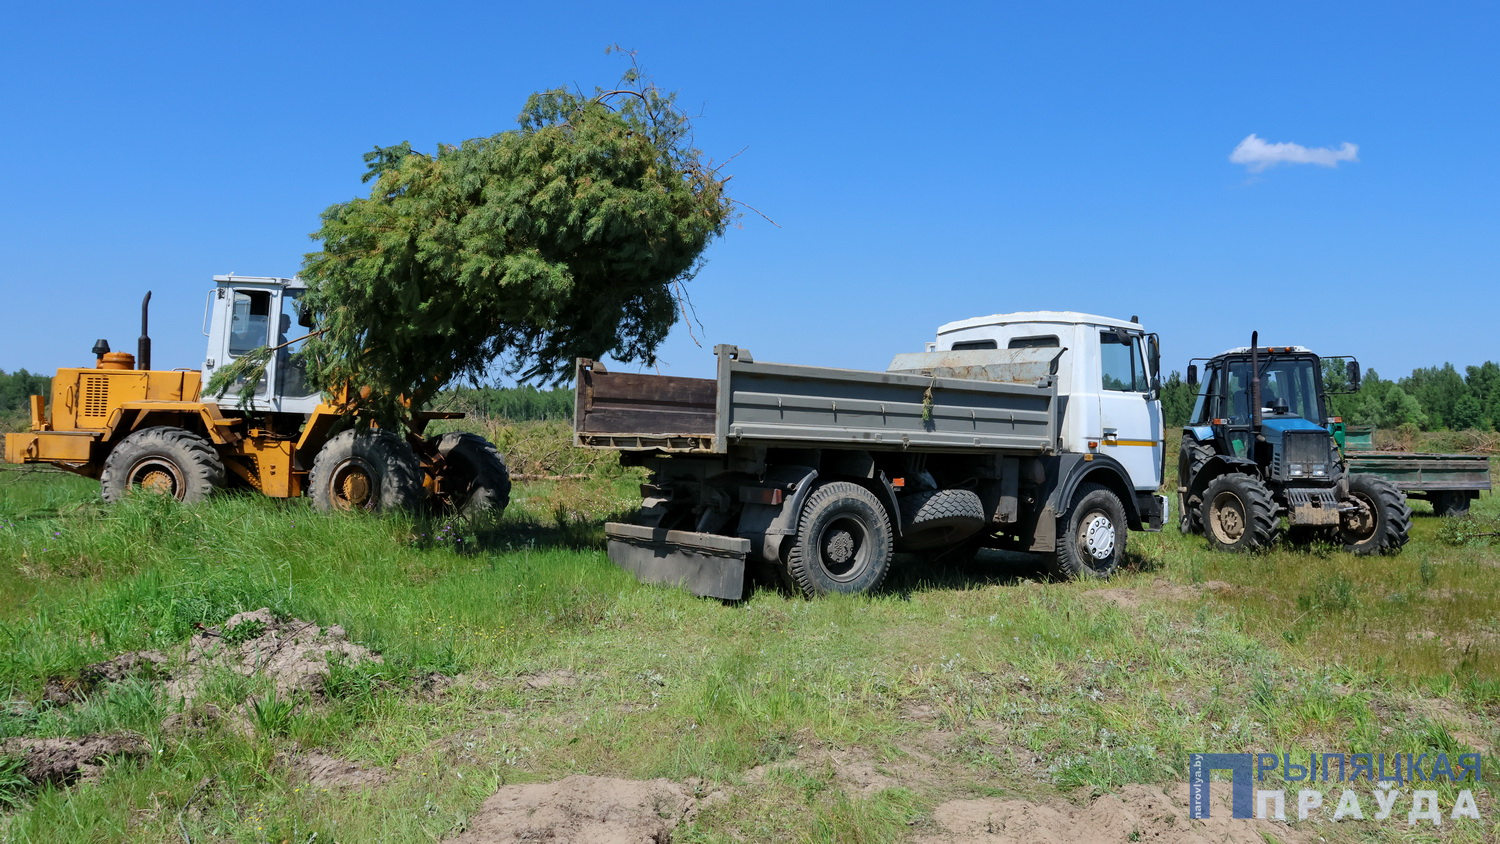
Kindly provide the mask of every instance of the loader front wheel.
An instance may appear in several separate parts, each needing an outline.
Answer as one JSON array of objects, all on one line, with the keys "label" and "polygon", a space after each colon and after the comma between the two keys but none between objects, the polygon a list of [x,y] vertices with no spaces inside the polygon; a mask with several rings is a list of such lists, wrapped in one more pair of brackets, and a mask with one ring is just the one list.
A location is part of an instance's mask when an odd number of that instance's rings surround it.
[{"label": "loader front wheel", "polygon": [[443,457],[443,468],[438,472],[439,489],[438,502],[443,510],[467,518],[484,516],[498,519],[508,505],[511,483],[506,465],[493,444],[483,437],[472,433],[452,432],[428,441],[428,447]]},{"label": "loader front wheel", "polygon": [[123,439],[106,458],[100,477],[102,497],[111,504],[121,499],[134,487],[166,494],[185,503],[193,503],[204,499],[225,483],[225,469],[221,459],[206,440],[186,430],[168,427],[153,427],[140,430]]},{"label": "loader front wheel", "polygon": [[319,452],[308,475],[308,494],[315,508],[325,511],[355,510],[380,511],[415,508],[419,500],[421,487],[419,464],[409,445],[394,433],[380,429],[346,430],[330,439]]}]

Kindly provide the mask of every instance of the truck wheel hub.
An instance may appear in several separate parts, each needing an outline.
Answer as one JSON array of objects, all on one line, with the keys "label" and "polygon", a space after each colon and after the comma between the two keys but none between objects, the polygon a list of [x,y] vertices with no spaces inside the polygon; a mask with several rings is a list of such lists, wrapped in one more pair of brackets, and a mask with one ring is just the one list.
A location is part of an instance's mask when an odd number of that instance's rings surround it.
[{"label": "truck wheel hub", "polygon": [[826,539],[824,550],[825,558],[830,562],[836,564],[846,564],[855,556],[856,544],[854,537],[849,531],[840,529],[830,532]]},{"label": "truck wheel hub", "polygon": [[1106,516],[1096,513],[1084,523],[1082,533],[1083,543],[1090,556],[1096,560],[1104,560],[1111,556],[1115,547],[1115,534],[1114,525]]}]

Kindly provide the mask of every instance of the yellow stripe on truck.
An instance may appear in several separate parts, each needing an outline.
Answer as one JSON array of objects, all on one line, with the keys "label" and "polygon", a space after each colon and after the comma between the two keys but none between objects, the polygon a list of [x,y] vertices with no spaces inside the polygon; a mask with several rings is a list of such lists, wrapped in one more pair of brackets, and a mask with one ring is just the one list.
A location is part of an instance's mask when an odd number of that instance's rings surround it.
[{"label": "yellow stripe on truck", "polygon": [[1148,447],[1160,445],[1162,441],[1143,440],[1104,440],[1101,444],[1111,446],[1146,446]]}]

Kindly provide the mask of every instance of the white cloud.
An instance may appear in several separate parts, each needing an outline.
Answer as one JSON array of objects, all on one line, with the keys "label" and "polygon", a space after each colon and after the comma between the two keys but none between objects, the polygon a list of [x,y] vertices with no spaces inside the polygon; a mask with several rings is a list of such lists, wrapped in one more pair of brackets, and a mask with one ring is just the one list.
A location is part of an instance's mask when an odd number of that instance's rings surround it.
[{"label": "white cloud", "polygon": [[1257,173],[1278,164],[1314,164],[1327,167],[1336,167],[1340,161],[1358,162],[1358,145],[1345,142],[1338,148],[1310,148],[1294,143],[1269,143],[1252,133],[1239,143],[1228,158],[1232,163],[1245,165],[1251,173]]}]

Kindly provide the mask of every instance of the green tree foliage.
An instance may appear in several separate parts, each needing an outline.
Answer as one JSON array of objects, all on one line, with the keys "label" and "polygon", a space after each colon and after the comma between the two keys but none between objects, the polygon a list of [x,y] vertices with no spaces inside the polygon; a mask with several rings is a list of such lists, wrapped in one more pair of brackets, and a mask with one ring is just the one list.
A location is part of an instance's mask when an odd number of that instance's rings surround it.
[{"label": "green tree foliage", "polygon": [[1462,377],[1450,362],[1442,366],[1416,369],[1406,378],[1400,380],[1400,387],[1417,400],[1427,417],[1428,425],[1434,428],[1455,428],[1455,412],[1460,401],[1469,391]]},{"label": "green tree foliage", "polygon": [[451,407],[478,415],[504,419],[517,422],[532,421],[572,421],[575,402],[575,391],[569,388],[540,390],[529,384],[507,388],[456,388],[445,391],[436,403],[445,407]]},{"label": "green tree foliage", "polygon": [[23,368],[8,374],[4,370],[0,370],[0,413],[13,413],[26,410],[28,406],[28,397],[32,395],[50,395],[50,377],[32,374]]},{"label": "green tree foliage", "polygon": [[1471,395],[1478,401],[1482,423],[1476,427],[1500,431],[1500,364],[1488,361],[1480,366],[1466,366],[1466,381]]},{"label": "green tree foliage", "polygon": [[1170,427],[1186,426],[1196,398],[1197,389],[1189,387],[1179,371],[1172,371],[1162,385],[1161,399],[1164,424]]},{"label": "green tree foliage", "polygon": [[370,389],[357,408],[370,417],[392,421],[462,376],[477,377],[498,361],[506,372],[526,380],[558,383],[569,375],[575,356],[650,362],[682,309],[683,285],[695,275],[705,246],[723,233],[734,209],[716,170],[693,145],[690,120],[675,104],[675,94],[655,88],[632,63],[619,88],[587,94],[560,88],[535,94],[528,100],[515,129],[421,154],[407,142],[366,154],[371,195],[331,206],[322,214],[321,250],[308,254],[301,273],[320,332],[303,349],[312,382],[329,393],[346,386]]}]

